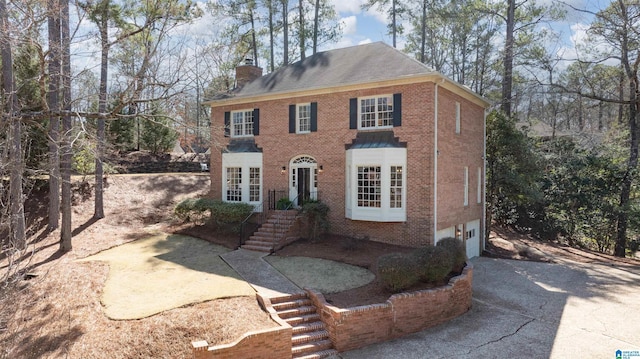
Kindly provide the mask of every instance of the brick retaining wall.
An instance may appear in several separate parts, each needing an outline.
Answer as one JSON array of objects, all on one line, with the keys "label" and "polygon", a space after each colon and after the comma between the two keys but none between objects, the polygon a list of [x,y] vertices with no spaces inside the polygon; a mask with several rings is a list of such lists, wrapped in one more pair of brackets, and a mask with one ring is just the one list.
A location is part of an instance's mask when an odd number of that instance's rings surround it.
[{"label": "brick retaining wall", "polygon": [[327,303],[321,293],[308,290],[310,297],[318,309],[322,319],[326,326],[335,348],[340,352],[351,350],[372,344],[385,341],[429,328],[446,322],[468,311],[471,307],[473,266],[468,262],[461,275],[453,278],[449,281],[448,285],[432,289],[392,295],[385,303],[368,305],[344,309],[338,308]]}]

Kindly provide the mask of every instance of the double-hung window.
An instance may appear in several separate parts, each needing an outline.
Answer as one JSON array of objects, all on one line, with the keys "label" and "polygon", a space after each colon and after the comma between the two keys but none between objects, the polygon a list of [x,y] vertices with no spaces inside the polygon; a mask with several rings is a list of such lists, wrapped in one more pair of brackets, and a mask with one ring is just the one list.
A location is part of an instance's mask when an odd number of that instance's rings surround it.
[{"label": "double-hung window", "polygon": [[311,103],[305,104],[297,104],[297,133],[307,133],[311,131]]},{"label": "double-hung window", "polygon": [[232,137],[236,137],[251,136],[254,134],[254,110],[244,110],[242,111],[237,111],[231,112],[232,120]]},{"label": "double-hung window", "polygon": [[382,96],[362,98],[359,99],[359,129],[369,129],[391,127],[393,126],[393,98],[390,94],[386,96]]},{"label": "double-hung window", "polygon": [[374,207],[378,208],[381,207],[381,166],[357,166],[357,196],[358,200],[357,205],[359,207]]},{"label": "double-hung window", "polygon": [[227,187],[226,185],[227,192],[226,197],[226,201],[233,202],[238,202],[242,201],[242,167],[227,167],[226,170]]}]

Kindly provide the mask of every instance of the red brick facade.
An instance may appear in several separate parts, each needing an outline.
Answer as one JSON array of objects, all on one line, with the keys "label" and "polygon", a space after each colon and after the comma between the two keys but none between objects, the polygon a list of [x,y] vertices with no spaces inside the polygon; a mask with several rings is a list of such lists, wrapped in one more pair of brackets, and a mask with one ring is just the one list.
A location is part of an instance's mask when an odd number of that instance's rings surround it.
[{"label": "red brick facade", "polygon": [[[265,96],[239,101],[227,106],[228,101],[212,102],[211,194],[215,198],[222,198],[222,150],[229,144],[229,138],[224,136],[225,111],[260,109],[259,135],[253,137],[258,147],[263,150],[262,185],[263,200],[267,198],[267,190],[288,190],[289,175],[281,173],[283,167],[289,168],[290,159],[304,154],[313,157],[324,169],[317,177],[319,199],[330,207],[329,217],[332,233],[403,245],[416,246],[434,243],[434,160],[435,96],[437,92],[438,151],[438,230],[482,218],[482,204],[476,203],[477,168],[482,168],[483,152],[484,104],[466,90],[450,82],[443,82],[441,77],[432,76],[411,82],[407,80],[363,86],[359,89],[352,86],[323,91],[309,91],[283,96]],[[375,95],[388,95],[402,93],[402,125],[392,128],[395,137],[407,144],[407,157],[405,177],[406,195],[406,222],[376,222],[350,220],[345,214],[346,179],[345,174],[345,145],[350,145],[359,131],[349,128],[349,99]],[[302,134],[289,133],[288,109],[291,104],[317,102],[317,132]],[[469,167],[469,206],[463,206],[463,166]],[[461,130],[459,134],[455,133],[455,102],[460,102]]]}]

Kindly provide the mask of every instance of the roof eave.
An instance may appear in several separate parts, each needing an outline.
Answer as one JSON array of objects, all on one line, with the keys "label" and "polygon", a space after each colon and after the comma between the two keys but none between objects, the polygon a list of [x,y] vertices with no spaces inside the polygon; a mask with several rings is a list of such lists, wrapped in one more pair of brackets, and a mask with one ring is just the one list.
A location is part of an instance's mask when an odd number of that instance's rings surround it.
[{"label": "roof eave", "polygon": [[446,88],[467,98],[473,102],[484,108],[488,108],[491,104],[488,100],[477,94],[468,88],[459,84],[447,77],[435,71],[434,72],[411,75],[385,80],[361,82],[324,87],[309,88],[302,90],[296,90],[273,92],[250,96],[242,96],[236,97],[232,96],[228,98],[211,100],[202,102],[202,105],[208,105],[214,108],[218,107],[251,103],[278,99],[298,97],[348,91],[358,89],[366,89],[424,82],[432,82],[436,83],[440,82]]}]

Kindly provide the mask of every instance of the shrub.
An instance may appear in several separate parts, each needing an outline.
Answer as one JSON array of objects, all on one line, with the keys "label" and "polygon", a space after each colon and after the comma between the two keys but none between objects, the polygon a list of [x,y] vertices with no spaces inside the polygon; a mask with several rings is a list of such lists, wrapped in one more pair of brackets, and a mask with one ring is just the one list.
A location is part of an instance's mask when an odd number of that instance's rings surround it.
[{"label": "shrub", "polygon": [[278,200],[276,204],[276,209],[279,210],[285,210],[291,208],[292,201],[287,197],[283,197]]},{"label": "shrub", "polygon": [[177,217],[185,222],[193,222],[198,224],[202,224],[206,221],[218,226],[233,224],[239,224],[253,212],[253,206],[245,203],[229,203],[218,200],[206,198],[200,198],[196,199],[186,199],[182,201],[175,207],[174,212]]},{"label": "shrub", "polygon": [[447,237],[442,239],[437,242],[436,246],[445,248],[450,252],[453,257],[452,271],[458,273],[462,271],[465,265],[467,258],[466,254],[466,250],[464,242],[458,239],[451,237]]},{"label": "shrub", "polygon": [[410,287],[418,282],[417,265],[413,256],[406,255],[399,253],[389,253],[378,258],[377,267],[380,281],[385,288],[395,293]]},{"label": "shrub", "polygon": [[447,248],[440,246],[427,246],[415,250],[412,254],[417,264],[417,270],[420,281],[435,283],[440,282],[445,279],[452,269],[453,263],[453,257],[451,253]]},{"label": "shrub", "polygon": [[318,201],[305,202],[302,208],[302,214],[306,217],[308,226],[308,238],[313,241],[320,239],[329,229],[329,222],[327,218],[329,209],[327,205]]}]

